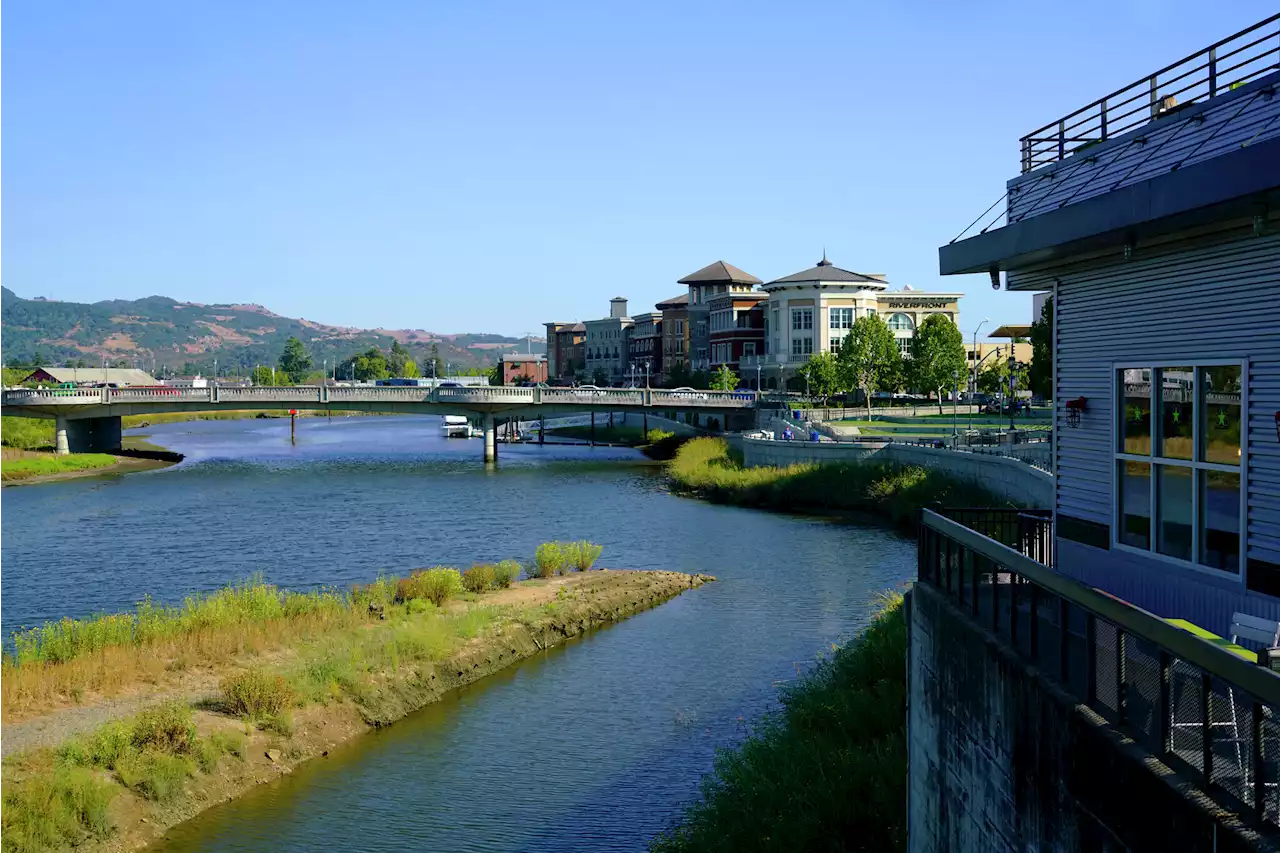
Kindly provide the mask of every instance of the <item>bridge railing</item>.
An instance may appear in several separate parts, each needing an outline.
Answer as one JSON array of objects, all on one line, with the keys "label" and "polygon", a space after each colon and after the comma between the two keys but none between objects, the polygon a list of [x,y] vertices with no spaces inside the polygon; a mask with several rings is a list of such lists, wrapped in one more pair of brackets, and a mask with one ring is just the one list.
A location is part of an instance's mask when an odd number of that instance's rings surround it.
[{"label": "bridge railing", "polygon": [[644,406],[646,402],[646,391],[642,389],[595,389],[573,388],[543,388],[538,390],[539,402],[546,404],[567,403],[595,403],[626,406]]},{"label": "bridge railing", "polygon": [[535,389],[520,387],[491,386],[483,387],[436,388],[436,401],[443,403],[447,402],[468,403],[535,403]]},{"label": "bridge railing", "polygon": [[23,389],[5,390],[4,395],[6,405],[45,405],[62,403],[82,405],[88,402],[101,402],[107,389],[98,389],[79,388],[75,389]]},{"label": "bridge railing", "polygon": [[336,387],[326,388],[327,401],[360,401],[364,400],[398,402],[429,402],[433,399],[430,387],[415,387],[411,386],[397,387]]},{"label": "bridge railing", "polygon": [[656,406],[673,405],[677,406],[700,405],[721,408],[750,408],[755,406],[757,395],[753,392],[732,392],[696,390],[692,391],[678,391],[652,390],[650,405]]},{"label": "bridge railing", "polygon": [[110,402],[180,400],[191,400],[212,401],[212,388],[181,388],[167,387],[165,388],[129,388],[107,389],[106,401]]},{"label": "bridge railing", "polygon": [[323,402],[323,388],[309,386],[287,387],[256,386],[258,387],[218,387],[216,391],[216,401],[220,403],[249,402]]}]

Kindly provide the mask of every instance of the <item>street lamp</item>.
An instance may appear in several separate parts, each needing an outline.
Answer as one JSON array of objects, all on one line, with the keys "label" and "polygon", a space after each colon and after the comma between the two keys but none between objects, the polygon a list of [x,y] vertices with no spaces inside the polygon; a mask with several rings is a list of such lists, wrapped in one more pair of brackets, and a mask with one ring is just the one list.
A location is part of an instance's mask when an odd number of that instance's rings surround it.
[{"label": "street lamp", "polygon": [[[976,393],[977,383],[977,364],[978,360],[977,345],[977,341],[978,333],[982,326],[989,322],[991,318],[984,318],[975,329],[973,335],[973,340],[972,357],[975,363],[974,365],[971,391],[971,395]],[[970,402],[972,405],[972,398]]]},{"label": "street lamp", "polygon": [[[1002,348],[997,346],[996,349],[982,358],[976,361],[974,369],[975,378],[973,391],[976,393],[976,378],[977,370],[986,359],[994,355],[999,359]],[[971,400],[970,406],[969,421],[969,430],[972,431],[973,427],[973,405]]]}]

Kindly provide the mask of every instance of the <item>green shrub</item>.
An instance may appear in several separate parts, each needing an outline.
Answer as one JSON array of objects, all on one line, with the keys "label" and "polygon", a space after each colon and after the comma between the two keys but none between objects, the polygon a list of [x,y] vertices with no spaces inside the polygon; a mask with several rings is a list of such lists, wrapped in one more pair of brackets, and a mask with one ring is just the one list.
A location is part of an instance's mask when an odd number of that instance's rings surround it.
[{"label": "green shrub", "polygon": [[469,569],[462,573],[461,580],[463,586],[467,591],[478,594],[487,591],[495,585],[496,575],[494,566],[490,564],[475,564]]},{"label": "green shrub", "polygon": [[171,700],[145,710],[134,719],[132,730],[132,745],[143,750],[150,749],[173,754],[191,752],[195,746],[197,735],[190,706],[176,700]]},{"label": "green shrub", "polygon": [[208,741],[218,748],[223,753],[236,756],[243,761],[248,756],[248,742],[246,737],[238,732],[229,730],[222,730],[209,735]]},{"label": "green shrub", "polygon": [[181,791],[186,779],[192,774],[193,768],[189,759],[181,756],[152,751],[145,751],[121,759],[117,764],[116,773],[121,783],[145,798],[159,802],[169,802]]},{"label": "green shrub", "polygon": [[518,578],[521,571],[521,567],[519,561],[509,559],[501,561],[493,566],[495,587],[503,589],[509,588],[514,581]]},{"label": "green shrub", "polygon": [[204,773],[212,773],[216,768],[222,751],[218,744],[208,738],[203,738],[198,740],[195,748],[194,755],[197,764]]},{"label": "green shrub", "polygon": [[113,829],[107,810],[116,792],[114,785],[99,779],[96,773],[86,768],[58,768],[50,775],[43,775],[17,782],[6,781],[3,791],[3,807],[0,811],[0,844],[7,853],[25,853],[55,849],[80,843],[87,838],[105,839]]},{"label": "green shrub", "polygon": [[647,440],[651,443],[656,443],[674,437],[674,432],[656,428],[647,431]]},{"label": "green shrub", "polygon": [[276,715],[293,704],[294,698],[293,690],[283,675],[269,673],[257,668],[225,677],[220,686],[223,704],[229,713],[253,719],[260,719]]},{"label": "green shrub", "polygon": [[548,578],[563,571],[567,561],[562,542],[545,542],[536,547],[534,561],[534,576],[540,578]]},{"label": "green shrub", "polygon": [[406,602],[405,608],[407,613],[411,615],[419,615],[433,611],[437,608],[430,602],[421,598],[412,598]]},{"label": "green shrub", "polygon": [[259,725],[261,729],[275,732],[286,737],[292,737],[295,729],[292,714],[287,708],[262,719]]},{"label": "green shrub", "polygon": [[415,597],[425,598],[437,607],[442,606],[461,591],[463,587],[461,575],[456,569],[441,567],[436,567],[412,575],[415,582]]},{"label": "green shrub", "polygon": [[597,545],[585,540],[567,544],[570,549],[570,564],[579,571],[585,571],[591,568],[602,552],[603,546]]},{"label": "green shrub", "polygon": [[117,760],[135,751],[133,728],[127,721],[112,721],[88,734],[77,737],[66,743],[57,750],[57,755],[69,764],[85,766],[95,766],[113,769]]}]

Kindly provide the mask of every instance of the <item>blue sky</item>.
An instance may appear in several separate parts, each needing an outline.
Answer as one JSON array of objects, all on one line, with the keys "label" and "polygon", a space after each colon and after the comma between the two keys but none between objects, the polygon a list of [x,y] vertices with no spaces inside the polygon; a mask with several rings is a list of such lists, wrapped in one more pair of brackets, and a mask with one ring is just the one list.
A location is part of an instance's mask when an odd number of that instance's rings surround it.
[{"label": "blue sky", "polygon": [[602,316],[612,295],[628,296],[633,314],[681,290],[675,279],[720,258],[768,280],[808,267],[826,250],[837,266],[888,274],[892,285],[963,291],[961,326],[968,333],[978,321],[1027,322],[1030,297],[993,292],[985,276],[938,277],[936,251],[1000,195],[1017,170],[1019,136],[1274,12],[1273,0],[1226,3],[1082,0],[1065,7],[1039,3],[548,3],[422,2],[114,3],[99,1],[9,4],[3,34],[5,89],[3,283],[21,295],[83,301],[159,294],[200,302],[259,302],[282,314],[338,324],[524,334],[546,321]]}]

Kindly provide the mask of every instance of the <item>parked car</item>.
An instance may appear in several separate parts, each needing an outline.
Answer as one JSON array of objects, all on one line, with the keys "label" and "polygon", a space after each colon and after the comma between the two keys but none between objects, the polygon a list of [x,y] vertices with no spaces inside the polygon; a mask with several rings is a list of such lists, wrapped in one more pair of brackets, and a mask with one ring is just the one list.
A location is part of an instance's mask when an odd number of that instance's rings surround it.
[{"label": "parked car", "polygon": [[460,383],[454,382],[442,382],[438,384],[438,387],[443,388],[458,388],[462,387]]},{"label": "parked car", "polygon": [[683,386],[671,390],[669,393],[683,398],[690,399],[706,400],[709,396],[704,392],[700,392],[691,387]]}]

